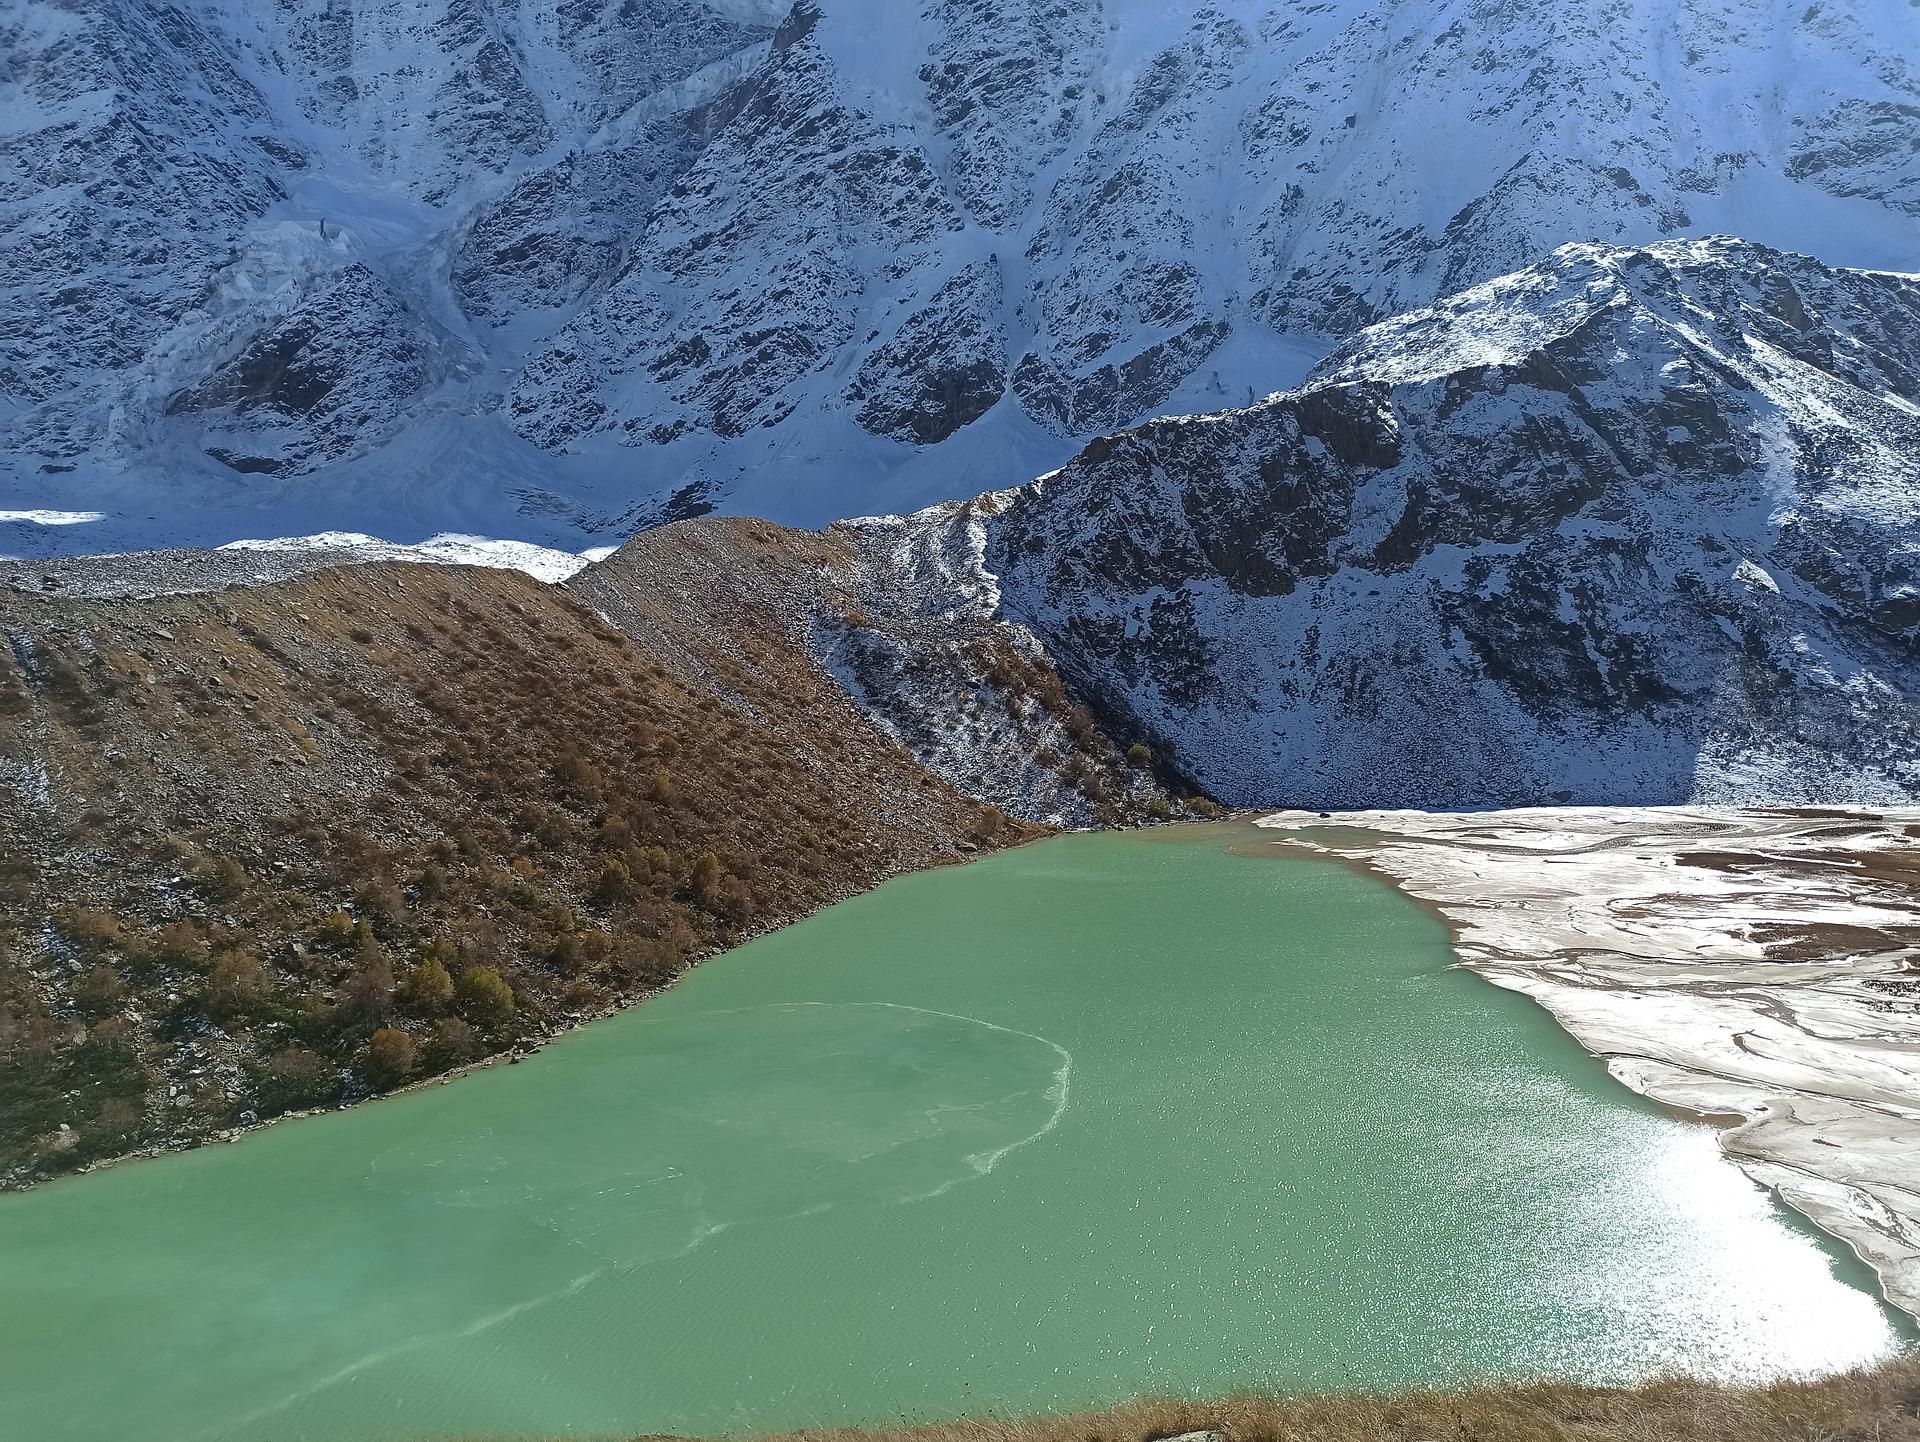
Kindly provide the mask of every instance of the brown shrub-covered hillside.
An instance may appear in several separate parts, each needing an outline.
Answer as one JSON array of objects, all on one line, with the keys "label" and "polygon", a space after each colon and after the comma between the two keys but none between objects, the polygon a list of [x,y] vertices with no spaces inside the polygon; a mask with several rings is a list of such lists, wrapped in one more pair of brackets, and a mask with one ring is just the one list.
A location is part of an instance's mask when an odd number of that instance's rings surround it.
[{"label": "brown shrub-covered hillside", "polygon": [[764,1442],[1157,1442],[1201,1432],[1207,1442],[1920,1442],[1920,1359],[1904,1356],[1878,1368],[1828,1377],[1745,1386],[1672,1378],[1625,1387],[1598,1387],[1558,1381],[1494,1382],[1452,1390],[1417,1391],[1379,1396],[1333,1394],[1295,1398],[1250,1394],[1217,1401],[1149,1399],[1106,1411],[1026,1419],[991,1417],[885,1427],[818,1429]]},{"label": "brown shrub-covered hillside", "polygon": [[525,1043],[666,983],[692,959],[903,871],[1038,833],[956,792],[879,731],[805,652],[827,541],[734,522],[707,528],[708,547],[659,542],[573,590],[504,571],[394,564],[351,566],[203,593],[142,598],[68,581],[0,597],[0,1183],[17,1184],[146,1147],[179,1145],[286,1111],[349,1101]]}]

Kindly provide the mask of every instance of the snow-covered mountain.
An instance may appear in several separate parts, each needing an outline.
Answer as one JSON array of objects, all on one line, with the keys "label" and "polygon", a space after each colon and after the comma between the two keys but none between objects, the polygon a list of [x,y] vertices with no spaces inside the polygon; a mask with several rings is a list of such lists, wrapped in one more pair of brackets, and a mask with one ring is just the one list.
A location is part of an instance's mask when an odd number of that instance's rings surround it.
[{"label": "snow-covered mountain", "polygon": [[843,684],[935,770],[984,795],[1004,789],[1005,757],[954,745],[969,695],[997,714],[1006,633],[1057,669],[1123,735],[1138,735],[1220,799],[1250,804],[1464,806],[1522,803],[1920,800],[1920,278],[1839,270],[1748,243],[1712,239],[1635,249],[1569,245],[1543,263],[1362,331],[1325,361],[1302,389],[1241,410],[1158,422],[1095,441],[1063,469],[1023,487],[901,518],[848,523],[861,557],[843,583],[861,599],[856,621],[825,624],[816,647]]},{"label": "snow-covered mountain", "polygon": [[73,550],[339,529],[412,540],[447,529],[578,547],[711,505],[810,523],[1012,485],[1139,418],[1237,405],[1289,385],[1353,329],[1523,266],[1568,240],[1630,243],[1727,231],[1846,265],[1920,271],[1920,25],[1910,0],[1783,7],[1757,0],[1261,0],[1186,6],[1122,0],[270,0],[13,0],[0,14],[7,82],[0,96],[0,415],[10,527],[0,551]]}]

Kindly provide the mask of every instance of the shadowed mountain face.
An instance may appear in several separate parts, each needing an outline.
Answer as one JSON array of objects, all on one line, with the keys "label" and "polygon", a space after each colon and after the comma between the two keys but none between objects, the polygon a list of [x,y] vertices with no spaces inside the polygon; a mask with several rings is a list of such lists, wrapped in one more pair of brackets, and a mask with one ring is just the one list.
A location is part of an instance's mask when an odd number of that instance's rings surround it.
[{"label": "shadowed mountain face", "polygon": [[574,0],[542,7],[512,0],[32,3],[2,22],[19,98],[6,115],[0,304],[0,442],[22,507],[106,511],[94,526],[7,536],[6,550],[83,550],[327,529],[383,530],[403,540],[447,528],[574,546],[614,538],[676,494],[806,524],[966,495],[1059,465],[1087,438],[1159,415],[1242,404],[1285,385],[1355,328],[1531,263],[1561,243],[1733,232],[1840,264],[1920,269],[1920,83],[1908,0],[1794,8],[1743,0],[1542,0],[1163,6],[1140,0],[804,0]]}]

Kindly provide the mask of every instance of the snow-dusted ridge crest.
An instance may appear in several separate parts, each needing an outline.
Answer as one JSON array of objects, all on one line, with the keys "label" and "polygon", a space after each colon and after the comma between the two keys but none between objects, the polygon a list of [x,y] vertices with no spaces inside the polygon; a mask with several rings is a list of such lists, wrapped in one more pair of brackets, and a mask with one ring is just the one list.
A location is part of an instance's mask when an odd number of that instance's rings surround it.
[{"label": "snow-dusted ridge crest", "polygon": [[45,555],[351,530],[403,542],[468,533],[574,551],[713,506],[810,526],[859,512],[908,510],[1056,468],[1090,438],[1159,415],[1216,411],[1293,384],[1343,335],[1520,267],[1567,241],[1627,244],[1729,231],[1838,264],[1920,272],[1920,158],[1912,149],[1920,70],[1907,0],[1783,7],[1757,0],[1332,0],[1167,6],[1142,0],[577,0],[541,7],[510,0],[116,0],[82,8],[25,0],[5,24],[17,84],[0,126],[9,179],[0,191],[0,480],[18,512],[102,513],[84,526],[9,525],[0,550]]},{"label": "snow-dusted ridge crest", "polygon": [[1723,238],[1634,248],[1570,245],[1538,265],[1359,333],[1300,387],[1245,409],[1151,423],[1095,441],[1058,472],[976,507],[939,508],[896,522],[884,554],[871,546],[867,590],[913,596],[915,611],[982,612],[1027,634],[1107,712],[1167,749],[1214,796],[1248,804],[1479,806],[1535,802],[1844,801],[1879,805],[1920,794],[1920,408],[1920,285]]}]

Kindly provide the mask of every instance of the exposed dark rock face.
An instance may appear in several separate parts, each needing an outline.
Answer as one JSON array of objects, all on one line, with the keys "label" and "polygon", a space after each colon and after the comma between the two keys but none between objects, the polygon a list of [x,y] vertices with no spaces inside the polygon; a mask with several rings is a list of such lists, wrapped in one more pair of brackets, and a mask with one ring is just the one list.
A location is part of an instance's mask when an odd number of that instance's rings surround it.
[{"label": "exposed dark rock face", "polygon": [[713,63],[767,40],[767,24],[740,18],[738,7],[714,6],[690,0],[560,0],[554,8],[563,44],[592,82],[575,104],[596,122],[610,119]]},{"label": "exposed dark rock face", "polygon": [[[0,21],[9,104],[23,130],[9,128],[0,173],[0,390],[21,406],[39,404],[108,373],[136,365],[227,257],[231,236],[283,196],[280,172],[305,163],[298,147],[274,142],[271,106],[210,29],[184,11],[126,0],[15,6]],[[80,407],[46,414],[41,436],[49,454],[74,454],[99,441],[107,420],[96,408]]]},{"label": "exposed dark rock face", "polygon": [[1013,389],[1030,414],[1065,436],[1122,427],[1135,417],[1158,408],[1230,332],[1224,321],[1202,321],[1122,362],[1102,364],[1076,377],[1065,376],[1041,357],[1031,354],[1023,357],[1012,378]]},{"label": "exposed dark rock face", "polygon": [[[160,484],[197,450],[244,472],[300,473],[377,448],[401,419],[431,424],[449,406],[472,414],[499,407],[471,385],[469,318],[500,324],[527,308],[566,309],[612,277],[626,235],[691,156],[688,125],[707,95],[653,100],[712,64],[764,43],[773,25],[681,0],[570,0],[549,17],[495,0],[446,0],[424,7],[387,0],[275,0],[252,8],[117,0],[103,7],[33,0],[2,20],[9,78],[19,86],[0,192],[0,321],[5,447],[37,474],[45,460],[136,465]],[[315,386],[341,399],[320,436],[268,434],[289,413],[309,422]],[[254,371],[300,351],[271,406],[232,367]],[[438,392],[451,379],[468,391],[456,399]]]},{"label": "exposed dark rock face", "polygon": [[964,613],[1031,637],[1070,684],[1120,727],[1156,739],[1216,797],[1253,804],[1470,806],[1544,801],[1913,800],[1920,788],[1920,414],[1920,286],[1908,278],[1838,270],[1750,244],[1713,240],[1633,250],[1569,246],[1545,263],[1364,332],[1328,359],[1303,390],[1242,411],[1155,423],[1095,442],[1059,473],[973,505],[911,518],[887,555],[916,610]]},{"label": "exposed dark rock face", "polygon": [[998,230],[1016,223],[1034,202],[1034,177],[1063,154],[1093,103],[1089,82],[1094,50],[1100,39],[1101,7],[1064,0],[943,0],[926,8],[937,35],[917,76],[925,86],[938,134],[950,144],[949,178],[961,206],[984,226]]},{"label": "exposed dark rock face", "polygon": [[[693,430],[729,438],[777,424],[795,412],[806,384],[832,366],[854,337],[853,313],[876,286],[901,279],[961,222],[922,152],[899,135],[848,106],[835,90],[833,65],[810,25],[796,25],[780,37],[768,61],[726,105],[727,118],[661,203],[619,283],[532,360],[511,401],[517,426],[543,444],[563,444],[587,430],[611,430],[631,442],[673,440]],[[871,277],[851,257],[855,251],[887,258]],[[750,189],[738,183],[744,173],[761,177]]]},{"label": "exposed dark rock face", "polygon": [[1007,382],[1000,368],[1005,342],[998,320],[1003,293],[997,262],[971,265],[948,281],[926,306],[904,320],[891,339],[871,353],[847,391],[847,399],[860,405],[854,417],[871,432],[921,444],[935,444],[989,411],[1002,397]]},{"label": "exposed dark rock face", "polygon": [[239,350],[220,363],[203,382],[170,398],[165,411],[170,417],[191,416],[199,422],[211,453],[236,471],[285,475],[306,471],[383,437],[423,392],[461,365],[460,348],[411,311],[371,271],[355,263],[326,278],[273,323],[247,333]]},{"label": "exposed dark rock face", "polygon": [[[453,61],[434,93],[428,116],[435,136],[451,153],[464,156],[485,170],[499,172],[516,156],[538,153],[554,140],[554,130],[542,104],[523,74],[517,47],[496,16],[492,0],[451,0],[431,31],[438,48]],[[460,178],[449,173],[429,183],[424,196],[431,201],[443,200]]]},{"label": "exposed dark rock face", "polygon": [[604,286],[618,271],[634,214],[643,213],[669,186],[690,153],[691,145],[677,119],[648,129],[642,142],[629,148],[573,154],[553,167],[531,173],[475,216],[458,249],[452,280],[466,313],[491,325],[510,323],[531,312],[571,306]]}]

